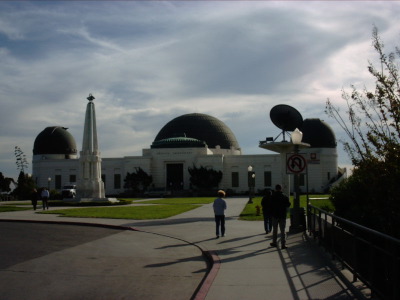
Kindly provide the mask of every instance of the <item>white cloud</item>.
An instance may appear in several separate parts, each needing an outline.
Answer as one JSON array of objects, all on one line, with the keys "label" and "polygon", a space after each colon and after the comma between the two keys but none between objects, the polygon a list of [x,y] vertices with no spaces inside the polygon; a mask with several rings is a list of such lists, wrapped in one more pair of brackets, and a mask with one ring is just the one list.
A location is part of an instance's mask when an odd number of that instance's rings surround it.
[{"label": "white cloud", "polygon": [[[371,34],[373,23],[379,28],[388,51],[392,51],[399,36],[397,21],[400,2],[273,2],[267,1],[233,2],[141,2],[77,2],[0,2],[0,55],[1,69],[0,96],[2,108],[0,112],[0,171],[10,176],[17,176],[13,154],[14,146],[19,145],[30,160],[35,136],[47,126],[59,125],[68,127],[80,148],[81,144],[86,98],[90,92],[95,95],[100,150],[106,158],[141,154],[141,149],[149,147],[161,127],[173,118],[186,113],[197,112],[210,114],[222,120],[232,129],[245,153],[266,153],[258,147],[258,141],[268,136],[278,135],[279,131],[269,119],[269,111],[275,105],[282,103],[291,105],[300,111],[304,118],[317,117],[324,119],[336,129],[336,125],[324,114],[325,102],[328,97],[340,103],[341,90],[353,83],[358,85],[371,84],[366,65],[374,54],[371,45]],[[347,163],[345,155],[341,153],[340,161]]]}]

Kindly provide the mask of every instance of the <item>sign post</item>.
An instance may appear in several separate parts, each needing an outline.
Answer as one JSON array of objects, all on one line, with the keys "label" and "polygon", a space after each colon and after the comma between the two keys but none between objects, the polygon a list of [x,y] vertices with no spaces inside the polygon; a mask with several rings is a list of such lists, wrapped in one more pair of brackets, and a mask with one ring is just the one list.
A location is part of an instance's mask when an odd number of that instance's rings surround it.
[{"label": "sign post", "polygon": [[307,172],[307,162],[305,157],[301,154],[296,151],[296,153],[288,153],[286,161],[286,170],[287,174],[294,174],[294,187],[295,187],[293,208],[291,212],[291,223],[290,232],[294,233],[303,231],[305,228],[304,209],[300,207],[300,174],[303,174]]}]

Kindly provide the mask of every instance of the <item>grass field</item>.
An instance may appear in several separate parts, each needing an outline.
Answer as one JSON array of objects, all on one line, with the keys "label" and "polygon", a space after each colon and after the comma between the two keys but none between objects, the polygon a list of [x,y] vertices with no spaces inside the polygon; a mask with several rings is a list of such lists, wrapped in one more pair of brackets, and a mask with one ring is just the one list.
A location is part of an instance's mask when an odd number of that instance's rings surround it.
[{"label": "grass field", "polygon": [[168,198],[153,200],[149,200],[145,201],[145,203],[158,204],[170,204],[168,205],[177,204],[205,204],[212,203],[215,199],[215,197],[194,197],[190,198]]},{"label": "grass field", "polygon": [[[252,221],[259,221],[263,220],[263,217],[261,207],[261,203],[262,197],[255,197],[252,204],[247,204],[241,214],[239,219],[243,220]],[[315,200],[310,200],[310,203],[315,206],[323,209],[329,211],[333,211],[333,205],[329,199],[317,199]],[[306,208],[307,204],[307,195],[300,195],[300,207]],[[325,198],[329,197],[329,195],[309,195],[309,198]],[[290,196],[291,207],[293,207],[293,196]],[[257,205],[260,209],[260,215],[257,214]],[[288,218],[290,213],[288,212]]]},{"label": "grass field", "polygon": [[130,202],[138,204],[145,204],[140,206],[102,207],[92,207],[69,209],[52,210],[43,212],[44,213],[48,213],[59,214],[68,217],[82,217],[99,218],[132,219],[140,220],[149,219],[163,219],[197,208],[202,204],[207,204],[212,202],[216,197],[194,197],[192,198],[169,198],[153,200],[137,201],[141,199],[122,199],[126,202]]},{"label": "grass field", "polygon": [[117,207],[92,207],[68,209],[53,210],[41,212],[45,214],[59,214],[66,217],[104,218],[121,219],[133,219],[137,220],[152,219],[164,219],[199,207],[199,205],[185,204],[180,204],[178,205],[158,205]]},{"label": "grass field", "polygon": [[17,211],[30,210],[34,208],[30,207],[19,207],[8,205],[1,205],[0,208],[0,213],[3,212]]},{"label": "grass field", "polygon": [[[212,203],[216,197],[194,197],[190,198],[166,198],[154,200],[138,199],[121,199],[122,201],[119,206],[114,205],[102,206],[99,204],[78,204],[68,203],[66,204],[61,201],[50,201],[51,210],[37,213],[54,214],[59,214],[63,216],[70,217],[104,218],[145,220],[146,219],[160,219],[167,218],[197,208],[202,205]],[[240,220],[259,221],[263,220],[261,208],[261,201],[262,197],[255,197],[252,204],[247,204],[240,215]],[[333,206],[329,199],[320,199],[326,198],[330,195],[310,195],[309,198],[320,198],[318,199],[310,200],[311,204],[328,211],[333,211]],[[21,204],[27,207],[20,207],[12,205],[0,205],[0,212],[24,210],[32,210],[31,204],[27,202]],[[307,197],[303,194],[300,198],[300,207],[306,207]],[[58,206],[71,206],[71,208],[63,209],[53,209]],[[135,206],[125,206],[130,203],[137,204],[144,204]],[[257,205],[260,210],[260,215],[257,214]],[[291,197],[291,202],[293,206],[293,197]],[[39,206],[42,204],[39,200]]]}]

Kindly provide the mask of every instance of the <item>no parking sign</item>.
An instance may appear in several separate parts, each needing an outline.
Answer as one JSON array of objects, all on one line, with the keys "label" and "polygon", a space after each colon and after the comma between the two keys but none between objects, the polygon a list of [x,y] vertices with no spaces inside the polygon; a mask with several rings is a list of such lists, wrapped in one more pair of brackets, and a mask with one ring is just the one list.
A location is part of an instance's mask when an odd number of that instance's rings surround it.
[{"label": "no parking sign", "polygon": [[286,166],[286,170],[288,174],[293,174],[306,173],[307,162],[304,156],[300,154],[287,154]]}]

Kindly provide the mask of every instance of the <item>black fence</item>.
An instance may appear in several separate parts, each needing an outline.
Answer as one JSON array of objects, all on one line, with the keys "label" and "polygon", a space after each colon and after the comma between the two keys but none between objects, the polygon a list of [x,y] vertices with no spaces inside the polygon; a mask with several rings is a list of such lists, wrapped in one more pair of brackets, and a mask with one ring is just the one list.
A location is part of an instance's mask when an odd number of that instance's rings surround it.
[{"label": "black fence", "polygon": [[308,230],[313,237],[331,254],[333,259],[337,259],[347,268],[352,272],[354,281],[359,279],[369,287],[375,297],[387,300],[396,300],[400,299],[400,240],[339,217],[311,205],[308,205],[307,221]]}]

